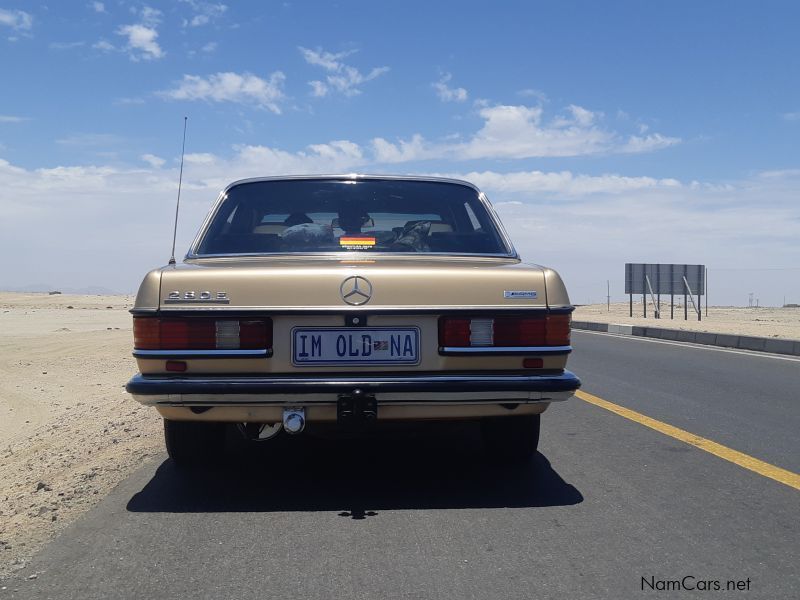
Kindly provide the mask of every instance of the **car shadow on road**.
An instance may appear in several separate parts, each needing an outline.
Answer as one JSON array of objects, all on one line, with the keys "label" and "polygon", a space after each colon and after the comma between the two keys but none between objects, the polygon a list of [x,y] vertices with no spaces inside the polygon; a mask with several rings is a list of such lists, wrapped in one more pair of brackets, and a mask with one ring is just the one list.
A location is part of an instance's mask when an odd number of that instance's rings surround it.
[{"label": "car shadow on road", "polygon": [[561,478],[544,455],[538,452],[530,462],[520,465],[499,464],[485,457],[477,428],[472,424],[431,423],[410,432],[380,431],[372,435],[347,438],[296,436],[233,448],[221,463],[188,470],[179,468],[169,459],[164,461],[144,488],[133,496],[126,507],[130,512],[243,512],[335,511],[343,517],[361,519],[378,515],[381,510],[535,507],[574,505],[583,501],[582,493]]}]

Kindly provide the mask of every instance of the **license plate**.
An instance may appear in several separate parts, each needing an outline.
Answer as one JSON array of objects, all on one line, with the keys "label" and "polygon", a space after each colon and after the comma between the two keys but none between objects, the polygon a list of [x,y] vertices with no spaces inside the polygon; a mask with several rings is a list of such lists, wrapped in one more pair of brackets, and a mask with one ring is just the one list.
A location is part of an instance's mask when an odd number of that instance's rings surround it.
[{"label": "license plate", "polygon": [[370,327],[352,328],[294,328],[292,332],[293,364],[298,366],[305,365],[361,364],[380,365],[393,365],[397,364],[414,365],[419,364],[419,329],[415,327],[399,328],[386,328]]}]

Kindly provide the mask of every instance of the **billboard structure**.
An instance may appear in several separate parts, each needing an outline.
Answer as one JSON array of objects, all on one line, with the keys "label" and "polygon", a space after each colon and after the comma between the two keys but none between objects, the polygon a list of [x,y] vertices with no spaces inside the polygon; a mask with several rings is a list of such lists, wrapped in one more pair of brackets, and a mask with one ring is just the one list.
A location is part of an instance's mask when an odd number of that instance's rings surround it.
[{"label": "billboard structure", "polygon": [[[687,300],[691,302],[699,320],[701,320],[701,296],[706,294],[706,265],[630,263],[629,263],[625,263],[625,293],[629,294],[630,304],[630,315],[633,316],[633,294],[643,294],[644,318],[647,318],[647,297],[649,296],[654,306],[654,318],[660,318],[661,314],[661,294],[669,294],[671,298],[671,318],[674,318],[674,295],[684,295],[684,318],[688,320],[688,307]],[[696,303],[693,295],[697,296]]]}]

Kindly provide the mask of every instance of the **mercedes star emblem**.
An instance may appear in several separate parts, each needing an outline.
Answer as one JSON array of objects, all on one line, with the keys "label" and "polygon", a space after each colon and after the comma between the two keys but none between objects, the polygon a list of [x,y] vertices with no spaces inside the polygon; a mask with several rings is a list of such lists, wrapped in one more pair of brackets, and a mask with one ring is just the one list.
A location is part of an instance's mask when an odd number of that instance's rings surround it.
[{"label": "mercedes star emblem", "polygon": [[366,278],[359,276],[350,276],[343,281],[340,287],[340,293],[344,301],[351,305],[362,305],[367,303],[370,299],[372,295],[372,284]]}]

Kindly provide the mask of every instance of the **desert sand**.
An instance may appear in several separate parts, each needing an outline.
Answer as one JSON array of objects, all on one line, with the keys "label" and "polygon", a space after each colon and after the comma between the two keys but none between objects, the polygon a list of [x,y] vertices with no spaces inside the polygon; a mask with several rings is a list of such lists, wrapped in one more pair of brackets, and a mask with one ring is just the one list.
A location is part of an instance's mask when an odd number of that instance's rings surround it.
[{"label": "desert sand", "polygon": [[[125,478],[146,459],[163,452],[161,421],[155,411],[141,407],[124,392],[124,385],[137,368],[131,354],[131,317],[128,311],[134,299],[129,296],[75,296],[0,292],[0,576],[23,567],[32,554],[81,514],[96,504],[110,489]],[[800,309],[774,309],[710,308],[709,317],[701,322],[683,320],[628,318],[626,304],[614,304],[609,314],[605,305],[578,307],[575,319],[652,325],[800,339]],[[635,305],[635,314],[640,315],[642,305]]]},{"label": "desert sand", "polygon": [[97,503],[107,492],[147,458],[163,451],[160,420],[155,412],[141,407],[125,393],[123,386],[137,369],[131,354],[131,317],[128,312],[133,300],[130,296],[75,296],[0,292],[0,577],[24,566],[31,555],[75,518]]},{"label": "desert sand", "polygon": [[684,320],[684,306],[675,306],[675,320],[670,320],[670,307],[668,297],[666,303],[661,302],[661,319],[653,318],[653,305],[648,305],[647,318],[642,318],[643,308],[641,302],[634,302],[633,317],[629,317],[629,303],[612,303],[609,311],[606,304],[599,304],[579,306],[572,315],[574,320],[638,325],[674,329],[800,340],[800,308],[749,307],[725,307],[709,306],[707,315],[703,306],[702,321],[698,322],[690,302],[689,307],[689,320]]}]

